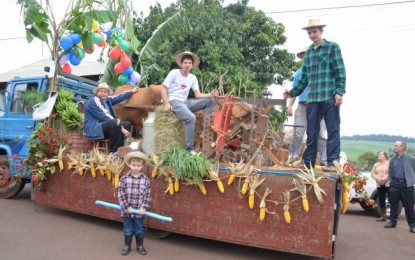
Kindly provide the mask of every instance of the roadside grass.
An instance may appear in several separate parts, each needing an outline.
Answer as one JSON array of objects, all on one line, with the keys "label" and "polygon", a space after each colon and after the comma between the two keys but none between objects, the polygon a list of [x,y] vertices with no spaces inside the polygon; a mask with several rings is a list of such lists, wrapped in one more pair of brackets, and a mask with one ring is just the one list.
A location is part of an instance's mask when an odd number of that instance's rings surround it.
[{"label": "roadside grass", "polygon": [[[389,154],[393,153],[393,148],[394,142],[367,141],[357,141],[345,140],[341,140],[341,150],[345,152],[350,162],[355,162],[357,161],[358,156],[366,152],[371,151],[375,153],[375,154],[380,151],[385,151],[389,153]],[[407,143],[407,147],[413,149],[415,149],[415,143]]]}]

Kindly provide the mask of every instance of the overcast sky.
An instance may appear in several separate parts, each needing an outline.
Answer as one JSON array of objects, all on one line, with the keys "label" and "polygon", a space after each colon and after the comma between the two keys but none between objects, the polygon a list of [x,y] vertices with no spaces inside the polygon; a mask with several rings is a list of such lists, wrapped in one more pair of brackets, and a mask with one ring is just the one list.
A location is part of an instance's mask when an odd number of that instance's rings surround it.
[{"label": "overcast sky", "polygon": [[[285,48],[294,53],[299,51],[311,43],[305,31],[301,30],[310,18],[320,18],[327,24],[323,36],[328,40],[337,42],[341,47],[345,63],[347,76],[346,92],[341,110],[341,135],[366,134],[388,134],[415,137],[415,122],[414,118],[415,104],[415,84],[412,75],[414,69],[415,51],[415,1],[379,0],[320,0],[306,1],[284,0],[251,0],[249,5],[263,11],[277,22],[283,23],[286,28],[287,43],[280,48]],[[21,66],[49,56],[49,51],[41,46],[40,42],[28,44],[24,38],[24,28],[20,21],[16,0],[0,0],[0,21],[2,32],[0,39],[0,74]],[[134,1],[136,10],[147,13],[149,5],[159,2],[165,8],[172,0],[141,0]],[[283,89],[290,86],[292,82],[287,82],[286,86],[274,86],[275,93],[274,98],[281,98]],[[64,6],[67,0],[54,0],[57,14],[64,12],[58,8]],[[226,0],[225,4],[236,2],[236,0]],[[351,7],[366,5],[366,7]]]}]

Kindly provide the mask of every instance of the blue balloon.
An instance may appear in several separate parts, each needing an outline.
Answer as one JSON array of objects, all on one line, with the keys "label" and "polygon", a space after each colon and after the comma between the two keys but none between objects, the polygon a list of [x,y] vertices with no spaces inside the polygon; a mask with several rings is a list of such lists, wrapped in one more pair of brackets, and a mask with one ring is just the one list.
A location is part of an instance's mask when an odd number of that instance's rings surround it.
[{"label": "blue balloon", "polygon": [[109,30],[104,33],[108,36],[106,37],[110,37],[112,35],[112,31],[110,28]]},{"label": "blue balloon", "polygon": [[76,66],[80,64],[81,60],[73,50],[69,52],[68,57],[69,62],[73,65]]},{"label": "blue balloon", "polygon": [[128,84],[130,84],[132,86],[136,86],[136,83],[134,81],[130,80],[128,80]]},{"label": "blue balloon", "polygon": [[73,45],[74,44],[77,44],[81,42],[82,38],[78,33],[72,33],[70,36],[72,40]]},{"label": "blue balloon", "polygon": [[130,77],[130,75],[134,72],[134,68],[133,70],[132,66],[130,66],[126,68],[123,72],[126,76]]},{"label": "blue balloon", "polygon": [[73,43],[72,38],[68,35],[64,36],[62,36],[60,40],[60,46],[61,46],[63,50],[67,51],[72,47]]}]

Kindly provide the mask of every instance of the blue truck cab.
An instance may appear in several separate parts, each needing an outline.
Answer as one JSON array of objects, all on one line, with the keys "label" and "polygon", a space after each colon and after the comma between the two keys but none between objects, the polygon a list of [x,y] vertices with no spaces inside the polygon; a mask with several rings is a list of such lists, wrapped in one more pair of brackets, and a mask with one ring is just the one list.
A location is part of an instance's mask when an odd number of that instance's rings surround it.
[{"label": "blue truck cab", "polygon": [[[28,153],[28,141],[38,122],[33,120],[34,104],[24,98],[24,92],[36,90],[40,93],[48,93],[50,80],[47,76],[40,76],[38,77],[14,78],[9,81],[5,90],[1,92],[0,97],[0,198],[11,198],[18,194],[23,188],[26,183],[30,182],[30,173],[26,171],[18,171],[15,166],[25,159]],[[74,101],[76,102],[85,100],[92,96],[92,89],[97,86],[98,82],[69,74],[62,74],[57,76],[57,89],[64,89],[74,92]]]}]

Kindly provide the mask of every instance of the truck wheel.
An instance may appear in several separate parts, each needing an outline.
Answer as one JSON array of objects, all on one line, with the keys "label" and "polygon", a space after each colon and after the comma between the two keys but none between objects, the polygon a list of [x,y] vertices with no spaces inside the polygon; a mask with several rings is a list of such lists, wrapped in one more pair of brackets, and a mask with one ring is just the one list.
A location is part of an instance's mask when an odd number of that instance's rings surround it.
[{"label": "truck wheel", "polygon": [[360,201],[360,206],[366,211],[370,213],[371,213],[375,212],[375,208],[374,208],[371,206],[366,205],[366,204],[363,200],[361,203]]},{"label": "truck wheel", "polygon": [[[390,216],[390,204],[388,198],[388,196],[386,196],[385,205],[386,203],[386,216],[389,220]],[[382,215],[381,214],[381,210],[379,206],[379,201],[378,197],[376,197],[376,201],[377,207],[375,209],[375,214],[378,216]],[[398,211],[398,217],[401,213],[402,211],[402,204],[403,203],[399,202]]]},{"label": "truck wheel", "polygon": [[24,187],[26,182],[20,178],[17,178],[12,175],[9,168],[8,162],[3,159],[3,161],[1,158],[4,158],[4,156],[0,156],[0,193],[0,198],[7,199],[13,198],[15,196],[19,193],[21,192]]}]

